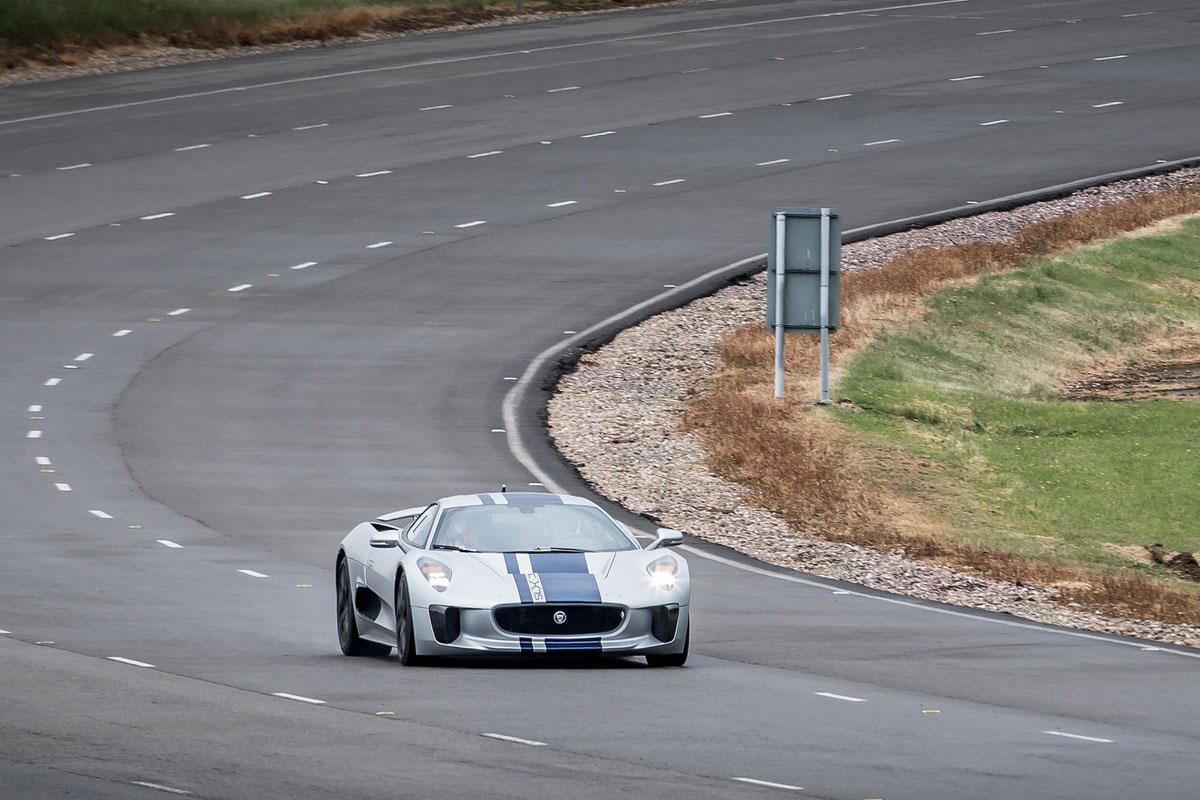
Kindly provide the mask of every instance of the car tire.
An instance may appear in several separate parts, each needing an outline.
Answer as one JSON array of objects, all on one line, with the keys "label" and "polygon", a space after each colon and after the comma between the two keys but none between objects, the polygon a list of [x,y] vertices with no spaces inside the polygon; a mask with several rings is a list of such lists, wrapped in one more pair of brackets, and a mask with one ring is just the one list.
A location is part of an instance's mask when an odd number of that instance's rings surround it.
[{"label": "car tire", "polygon": [[651,667],[681,667],[685,664],[689,654],[690,644],[690,620],[685,637],[684,649],[679,653],[675,654],[657,655],[646,655],[647,664]]},{"label": "car tire", "polygon": [[359,634],[351,594],[348,566],[343,558],[338,561],[335,579],[337,628],[339,645],[343,654],[347,656],[378,656],[387,655],[391,650],[390,646],[362,639]]},{"label": "car tire", "polygon": [[396,614],[396,649],[400,663],[405,666],[413,666],[419,664],[421,660],[416,653],[413,619],[407,584],[404,574],[400,573],[397,580],[395,604]]}]

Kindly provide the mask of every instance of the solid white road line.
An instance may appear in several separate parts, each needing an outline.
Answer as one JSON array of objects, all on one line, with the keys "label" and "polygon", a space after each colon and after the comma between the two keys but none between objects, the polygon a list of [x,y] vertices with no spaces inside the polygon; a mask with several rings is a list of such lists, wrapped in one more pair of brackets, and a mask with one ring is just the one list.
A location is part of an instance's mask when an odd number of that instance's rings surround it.
[{"label": "solid white road line", "polygon": [[304,131],[326,127],[330,125],[329,123],[318,123],[320,124],[315,124],[296,127],[293,128],[293,131]]},{"label": "solid white road line", "polygon": [[547,743],[528,739],[501,734],[493,733],[482,733],[481,735],[485,737],[504,741],[532,746],[546,746]]},{"label": "solid white road line", "polygon": [[7,635],[11,633],[10,631],[6,630],[0,629],[0,635]]},{"label": "solid white road line", "polygon": [[765,787],[796,791],[802,791],[804,787],[744,777],[733,777],[732,780]]},{"label": "solid white road line", "polygon": [[668,180],[654,183],[653,186],[658,187],[681,183],[687,179],[672,179]]},{"label": "solid white road line", "polygon": [[991,121],[979,123],[980,126],[992,126],[1007,123],[1011,121],[1007,119],[999,119]]},{"label": "solid white road line", "polygon": [[80,354],[74,358],[74,361],[81,362],[87,361],[92,358],[94,354],[86,352]]},{"label": "solid white road line", "polygon": [[505,429],[501,428],[494,428],[489,431],[492,433],[506,433]]},{"label": "solid white road line", "polygon": [[90,163],[85,162],[72,165],[59,167],[55,168],[59,171],[66,171],[89,167],[93,165]]},{"label": "solid white road line", "polygon": [[1125,53],[1117,55],[1102,57],[1093,58],[1093,61],[1105,61],[1123,59],[1128,57]]},{"label": "solid white road line", "polygon": [[68,492],[72,491],[72,487],[67,483],[55,483],[55,488],[62,492]]},{"label": "solid white road line", "polygon": [[107,513],[102,510],[96,509],[90,509],[89,513],[100,519],[113,519],[112,515]]},{"label": "solid white road line", "polygon": [[179,316],[187,313],[192,310],[189,308],[178,308],[167,313],[168,316]]},{"label": "solid white road line", "polygon": [[554,93],[570,91],[577,90],[582,87],[576,86],[566,86],[547,90],[548,93]]},{"label": "solid white road line", "polygon": [[601,137],[615,134],[617,132],[612,130],[605,131],[599,132],[583,135],[579,138],[587,139]]},{"label": "solid white road line", "polygon": [[1113,743],[1114,740],[1105,738],[1093,737],[1056,731],[1043,731],[1045,734],[1099,743]]},{"label": "solid white road line", "polygon": [[732,112],[717,112],[719,113],[714,113],[702,115],[697,118],[701,119],[711,119],[728,116],[733,116]]},{"label": "solid white road line", "polygon": [[117,331],[112,334],[113,337],[123,337],[129,335],[132,331],[129,329],[122,329]]},{"label": "solid white road line", "polygon": [[547,208],[557,208],[564,207],[572,205],[577,204],[578,201],[572,200],[566,200],[568,201],[563,201],[547,204]]},{"label": "solid white road line", "polygon": [[195,145],[180,147],[174,149],[175,152],[182,152],[202,149],[207,148],[212,146],[207,143],[202,143]]},{"label": "solid white road line", "polygon": [[418,110],[422,111],[427,111],[444,109],[453,107],[453,104],[444,104],[440,105],[435,105],[431,106],[423,107]]},{"label": "solid white road line", "polygon": [[778,159],[756,163],[756,166],[767,166],[779,164],[786,163],[791,159],[783,158]]},{"label": "solid white road line", "polygon": [[312,266],[317,266],[318,262],[309,261],[291,267],[290,269],[295,270],[302,270]]},{"label": "solid white road line", "polygon": [[106,659],[133,666],[144,668],[155,668],[155,665],[122,657],[114,656],[106,657]]},{"label": "solid white road line", "polygon": [[462,229],[474,227],[480,225],[486,224],[486,220],[478,220],[466,223],[458,224],[453,227],[457,228]]},{"label": "solid white road line", "polygon": [[64,233],[60,234],[44,237],[46,241],[53,241],[57,240],[71,237],[75,235],[74,233]]},{"label": "solid white road line", "polygon": [[393,172],[390,170],[379,170],[371,172],[357,174],[356,177],[361,178],[366,178],[390,174]]},{"label": "solid white road line", "polygon": [[366,249],[376,249],[388,246],[394,243],[390,241],[382,241],[375,243],[366,246]]},{"label": "solid white road line", "polygon": [[50,387],[56,386],[61,382],[62,378],[50,378],[45,381],[43,385]]},{"label": "solid white road line", "polygon": [[860,698],[825,692],[814,692],[815,695],[849,702],[866,702],[865,698]]},{"label": "solid white road line", "polygon": [[949,79],[950,82],[957,82],[978,79],[985,77],[982,75],[969,75]]},{"label": "solid white road line", "polygon": [[894,139],[889,139],[871,142],[865,143],[862,145],[867,147],[885,144],[898,142],[901,140],[893,138]]},{"label": "solid white road line", "polygon": [[982,32],[977,33],[974,35],[981,36],[994,35],[1015,32],[1015,29],[1001,29],[1003,30],[998,30]]},{"label": "solid white road line", "polygon": [[1124,101],[1112,101],[1109,102],[1098,104],[1093,105],[1092,108],[1102,108],[1114,106],[1118,106],[1124,104]]},{"label": "solid white road line", "polygon": [[256,578],[266,578],[270,576],[253,570],[247,569],[239,569],[238,572],[245,575]]},{"label": "solid white road line", "polygon": [[150,221],[175,216],[175,212],[162,212],[164,213],[159,213],[140,217],[141,220]]},{"label": "solid white road line", "polygon": [[494,151],[489,151],[468,155],[467,158],[472,159],[481,158],[501,154],[504,152],[501,150],[492,150]]},{"label": "solid white road line", "polygon": [[36,456],[35,459],[35,463],[42,466],[50,466],[52,462],[48,457],[42,456]]},{"label": "solid white road line", "polygon": [[42,430],[28,430],[25,438],[37,439],[42,437]]},{"label": "solid white road line", "polygon": [[191,795],[190,791],[185,790],[149,782],[139,781],[131,781],[131,785],[136,785],[178,795]]},{"label": "solid white road line", "polygon": [[256,199],[268,196],[273,193],[268,191],[264,191],[262,192],[254,193],[243,196],[239,199],[247,200]]},{"label": "solid white road line", "polygon": [[841,99],[853,96],[852,93],[842,93],[833,95],[818,97],[817,100],[820,101],[826,101],[830,100]]},{"label": "solid white road line", "polygon": [[226,291],[231,292],[240,292],[250,288],[252,288],[253,284],[241,284],[230,288]]},{"label": "solid white road line", "polygon": [[160,539],[155,541],[166,547],[174,549],[182,549],[183,546],[173,541],[164,539]]},{"label": "solid white road line", "polygon": [[325,704],[325,701],[283,692],[271,693],[274,696],[316,705],[320,705]]}]

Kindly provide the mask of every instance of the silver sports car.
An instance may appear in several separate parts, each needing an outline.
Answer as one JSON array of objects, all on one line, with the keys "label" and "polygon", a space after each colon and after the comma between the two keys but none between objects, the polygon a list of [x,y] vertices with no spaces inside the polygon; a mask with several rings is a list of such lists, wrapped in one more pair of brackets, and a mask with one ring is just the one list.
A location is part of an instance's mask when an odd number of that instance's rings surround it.
[{"label": "silver sports car", "polygon": [[589,500],[568,495],[540,493],[486,493],[446,497],[432,504],[394,512],[356,526],[341,542],[335,566],[338,639],[345,655],[387,655],[395,645],[401,664],[411,665],[425,656],[560,653],[604,653],[645,656],[650,666],[682,666],[688,657],[690,584],[687,561],[662,549],[683,543],[681,533],[661,527],[655,540],[643,548],[630,531]]}]

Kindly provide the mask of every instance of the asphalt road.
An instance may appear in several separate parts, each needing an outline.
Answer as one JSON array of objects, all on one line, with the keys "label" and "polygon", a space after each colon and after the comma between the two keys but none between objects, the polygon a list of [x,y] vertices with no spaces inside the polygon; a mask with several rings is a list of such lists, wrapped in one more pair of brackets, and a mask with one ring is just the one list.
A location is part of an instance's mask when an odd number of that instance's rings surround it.
[{"label": "asphalt road", "polygon": [[1200,746],[1200,652],[1082,634],[861,591],[763,567],[697,543],[694,652],[686,670],[652,670],[632,661],[543,665],[471,663],[402,670],[393,660],[341,658],[333,627],[331,567],[337,541],[357,520],[449,493],[546,482],[584,492],[539,429],[537,391],[515,395],[516,418],[504,421],[504,399],[538,355],[568,350],[576,333],[683,284],[766,248],[769,209],[779,205],[838,206],[848,229],[1198,154],[1200,12],[1182,0],[1059,2],[976,0],[922,4],[752,1],[692,4],[0,89],[0,630],[0,784],[5,798],[146,798],[174,789],[202,797],[609,797],[618,791],[665,797],[1107,798],[1192,796]]}]

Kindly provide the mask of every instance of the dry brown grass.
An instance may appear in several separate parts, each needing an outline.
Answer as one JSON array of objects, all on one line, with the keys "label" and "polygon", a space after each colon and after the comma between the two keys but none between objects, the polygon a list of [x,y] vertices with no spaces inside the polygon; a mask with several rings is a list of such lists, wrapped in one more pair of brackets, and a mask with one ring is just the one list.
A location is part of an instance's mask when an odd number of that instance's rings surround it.
[{"label": "dry brown grass", "polygon": [[[1109,574],[1072,565],[1033,560],[1011,553],[975,546],[938,519],[937,499],[928,513],[887,487],[920,483],[920,472],[930,468],[902,452],[872,452],[850,437],[831,417],[798,397],[816,396],[817,336],[789,337],[786,359],[791,400],[778,401],[772,397],[773,334],[759,323],[741,327],[722,340],[719,351],[727,367],[692,398],[684,424],[702,437],[714,472],[749,488],[758,503],[777,512],[799,532],[886,550],[902,549],[908,557],[949,563],[992,577],[1056,588],[1058,599],[1114,615],[1200,624],[1200,595],[1139,576]],[[1094,208],[1069,217],[1032,225],[1007,244],[975,244],[911,252],[878,269],[843,276],[841,326],[830,342],[833,369],[877,334],[921,312],[924,297],[985,274],[1015,268],[1028,260],[1133,231],[1165,219],[1200,211],[1200,192],[1175,192]]]}]

